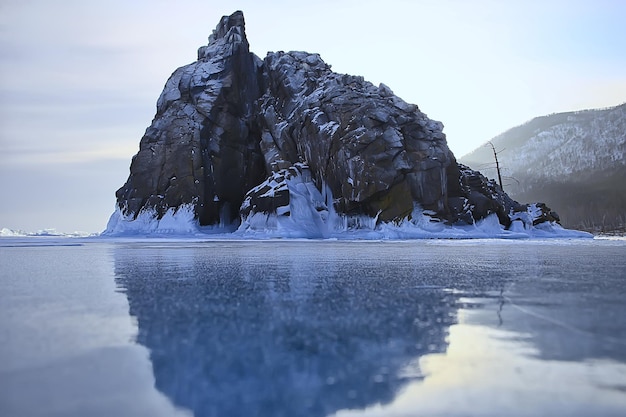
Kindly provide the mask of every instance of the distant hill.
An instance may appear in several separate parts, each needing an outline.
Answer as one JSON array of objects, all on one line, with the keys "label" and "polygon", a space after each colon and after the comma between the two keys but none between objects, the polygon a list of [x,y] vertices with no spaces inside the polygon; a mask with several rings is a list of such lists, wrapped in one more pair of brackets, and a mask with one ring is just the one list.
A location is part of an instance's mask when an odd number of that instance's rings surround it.
[{"label": "distant hill", "polygon": [[[559,213],[565,226],[597,231],[624,230],[626,225],[626,103],[616,107],[555,114],[536,118],[522,125],[509,130],[491,140],[497,150],[502,173],[505,192],[520,202],[544,202]],[[492,149],[487,144],[460,158],[460,162],[480,171],[493,178],[497,177]]]}]

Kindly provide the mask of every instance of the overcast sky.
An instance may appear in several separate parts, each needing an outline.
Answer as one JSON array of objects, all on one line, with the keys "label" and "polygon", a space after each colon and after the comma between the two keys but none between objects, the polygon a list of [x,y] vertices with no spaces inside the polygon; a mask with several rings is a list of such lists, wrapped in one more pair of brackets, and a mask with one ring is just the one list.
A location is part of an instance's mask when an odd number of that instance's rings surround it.
[{"label": "overcast sky", "polygon": [[243,9],[251,50],[262,58],[268,51],[301,50],[317,53],[338,72],[361,75],[375,84],[384,82],[400,97],[419,106],[429,117],[444,122],[449,146],[458,158],[500,133],[537,116],[557,112],[618,105],[626,101],[626,0],[527,0],[523,1],[455,0],[318,0],[314,2],[181,0],[175,1],[103,0],[0,0],[0,227],[33,231],[51,226],[65,232],[103,230],[115,204],[114,192],[126,181],[130,160],[155,112],[155,103],[168,77],[178,67],[195,61],[197,48],[205,43],[221,16]]}]

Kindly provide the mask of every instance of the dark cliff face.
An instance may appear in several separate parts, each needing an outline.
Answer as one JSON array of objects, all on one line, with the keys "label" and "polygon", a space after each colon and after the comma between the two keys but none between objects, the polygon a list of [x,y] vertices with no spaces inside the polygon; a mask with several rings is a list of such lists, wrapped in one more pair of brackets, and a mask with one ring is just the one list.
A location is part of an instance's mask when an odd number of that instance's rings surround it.
[{"label": "dark cliff face", "polygon": [[133,158],[128,181],[117,193],[118,204],[125,214],[136,216],[141,210],[154,209],[160,218],[169,208],[177,208],[184,204],[192,204],[201,224],[214,224],[238,219],[239,207],[247,190],[262,181],[266,176],[256,128],[251,122],[255,101],[261,96],[262,68],[260,60],[249,52],[249,46],[245,36],[243,16],[240,12],[223,18],[210,38],[209,45],[199,49],[197,61],[176,70],[167,82],[163,92],[158,100],[156,116],[141,141],[139,153]]},{"label": "dark cliff face", "polygon": [[410,216],[416,205],[444,221],[470,223],[495,212],[506,226],[509,212],[518,205],[481,175],[464,167],[460,168],[447,146],[442,123],[431,120],[414,105],[405,102],[384,85],[375,86],[359,77],[334,73],[318,55],[303,52],[269,53],[263,61],[250,52],[244,29],[243,13],[223,17],[209,40],[209,44],[198,49],[198,61],[175,70],[158,100],[156,116],[141,141],[139,153],[132,160],[128,182],[116,192],[118,205],[125,217],[134,218],[142,211],[148,211],[160,219],[168,210],[190,205],[201,225],[227,224],[259,212],[275,215],[290,215],[288,211],[276,211],[288,204],[294,193],[285,183],[296,176],[306,183],[308,199],[319,212],[323,204],[321,196],[312,196],[318,191],[328,197],[324,209],[334,209],[338,214],[371,216],[379,221],[398,221]]}]

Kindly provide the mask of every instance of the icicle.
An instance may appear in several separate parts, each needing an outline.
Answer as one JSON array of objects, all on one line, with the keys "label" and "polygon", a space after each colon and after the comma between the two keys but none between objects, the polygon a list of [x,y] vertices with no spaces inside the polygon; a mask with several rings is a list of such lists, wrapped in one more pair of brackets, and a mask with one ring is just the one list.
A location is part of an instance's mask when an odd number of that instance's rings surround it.
[{"label": "icicle", "polygon": [[447,177],[446,168],[442,167],[440,170],[441,191],[441,196],[443,200],[447,199]]},{"label": "icicle", "polygon": [[230,210],[230,205],[227,201],[221,206],[219,216],[220,220],[219,223],[219,227],[223,228],[227,227],[231,225]]}]

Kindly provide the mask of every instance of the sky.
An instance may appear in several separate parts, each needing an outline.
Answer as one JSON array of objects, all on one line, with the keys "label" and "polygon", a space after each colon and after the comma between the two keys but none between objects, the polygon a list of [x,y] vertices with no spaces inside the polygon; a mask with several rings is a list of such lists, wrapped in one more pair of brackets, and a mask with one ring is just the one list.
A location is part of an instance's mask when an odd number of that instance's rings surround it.
[{"label": "sky", "polygon": [[450,148],[458,158],[508,129],[545,114],[618,105],[626,101],[626,0],[527,0],[520,2],[493,0],[318,0],[314,2],[181,0],[89,0],[0,0],[0,227],[33,231],[51,227],[64,232],[102,232],[115,206],[115,191],[125,183],[131,158],[138,150],[139,141],[155,114],[156,101],[168,77],[177,68],[192,62],[221,17],[242,9],[246,20],[246,31],[252,52],[263,58],[268,51],[299,50],[318,53],[336,72],[360,75],[375,84],[385,83],[401,98],[416,105],[431,118],[443,122]]}]

